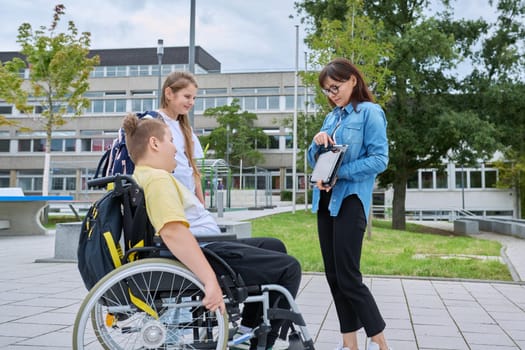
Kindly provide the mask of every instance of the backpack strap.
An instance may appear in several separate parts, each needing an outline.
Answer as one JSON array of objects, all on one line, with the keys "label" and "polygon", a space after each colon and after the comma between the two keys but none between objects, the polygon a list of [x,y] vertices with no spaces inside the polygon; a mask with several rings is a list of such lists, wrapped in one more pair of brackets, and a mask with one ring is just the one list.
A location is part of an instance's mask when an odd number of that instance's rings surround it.
[{"label": "backpack strap", "polygon": [[[154,230],[148,218],[145,204],[145,200],[143,192],[137,184],[131,184],[123,193],[123,223],[124,237],[126,244],[126,250],[134,247],[151,246],[153,245],[153,240]],[[133,256],[131,260],[135,259]]]},{"label": "backpack strap", "polygon": [[98,163],[96,169],[93,179],[97,179],[97,178],[106,176],[107,171],[111,152],[111,148],[110,148],[106,150],[101,158]]}]

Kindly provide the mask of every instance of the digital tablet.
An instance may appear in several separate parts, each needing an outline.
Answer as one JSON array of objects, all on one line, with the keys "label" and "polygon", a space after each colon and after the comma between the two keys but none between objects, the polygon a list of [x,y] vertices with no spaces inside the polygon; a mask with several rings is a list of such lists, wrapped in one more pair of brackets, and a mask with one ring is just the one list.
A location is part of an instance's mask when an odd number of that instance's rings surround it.
[{"label": "digital tablet", "polygon": [[310,182],[315,184],[320,180],[322,180],[323,185],[332,187],[335,183],[336,175],[339,168],[343,159],[345,153],[348,146],[346,145],[332,145],[329,150],[319,155],[315,166],[310,179]]}]

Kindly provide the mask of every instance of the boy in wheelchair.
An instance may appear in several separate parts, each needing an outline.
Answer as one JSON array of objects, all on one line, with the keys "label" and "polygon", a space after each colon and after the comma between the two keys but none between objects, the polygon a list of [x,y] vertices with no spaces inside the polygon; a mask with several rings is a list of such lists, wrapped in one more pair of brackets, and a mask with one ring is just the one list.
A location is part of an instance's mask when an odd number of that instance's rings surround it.
[{"label": "boy in wheelchair", "polygon": [[[139,119],[132,115],[128,115],[123,122],[123,127],[126,133],[127,147],[136,167],[133,175],[139,186],[143,189],[148,216],[156,232],[173,255],[196,275],[204,285],[205,296],[202,302],[205,307],[213,312],[217,309],[224,313],[226,309],[221,288],[218,282],[216,273],[203,253],[201,247],[203,245],[224,260],[233,270],[241,276],[246,285],[276,284],[283,286],[294,298],[298,291],[301,275],[300,265],[295,258],[287,254],[284,244],[280,240],[269,238],[256,238],[232,241],[226,240],[211,241],[199,244],[195,236],[202,236],[220,234],[220,230],[212,217],[192,193],[177,181],[171,174],[176,165],[175,156],[176,151],[169,128],[159,119]],[[241,325],[248,328],[253,328],[259,325],[262,312],[261,305],[254,303],[245,303],[243,310]],[[274,320],[266,339],[266,349],[271,348],[277,338],[282,322]],[[251,339],[250,349],[257,349],[257,337]],[[270,303],[275,302],[275,296],[271,296]],[[287,304],[285,300],[279,300],[280,304]]]}]

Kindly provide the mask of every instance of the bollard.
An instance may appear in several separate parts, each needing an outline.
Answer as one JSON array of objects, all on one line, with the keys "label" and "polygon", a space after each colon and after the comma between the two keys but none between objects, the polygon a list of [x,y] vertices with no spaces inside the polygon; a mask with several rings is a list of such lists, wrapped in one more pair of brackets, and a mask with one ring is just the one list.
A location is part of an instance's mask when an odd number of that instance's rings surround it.
[{"label": "bollard", "polygon": [[217,213],[217,216],[221,218],[224,216],[224,202],[223,198],[224,194],[224,191],[220,190],[216,192]]}]

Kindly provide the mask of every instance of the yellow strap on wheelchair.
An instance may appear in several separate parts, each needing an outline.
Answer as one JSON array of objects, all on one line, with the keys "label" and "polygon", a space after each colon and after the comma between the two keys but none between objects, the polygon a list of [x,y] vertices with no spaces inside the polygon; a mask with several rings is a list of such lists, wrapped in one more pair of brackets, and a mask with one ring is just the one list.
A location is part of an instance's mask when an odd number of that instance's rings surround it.
[{"label": "yellow strap on wheelchair", "polygon": [[132,303],[140,309],[156,319],[160,319],[156,311],[152,308],[145,302],[139,298],[134,296],[130,288],[128,288],[128,290],[130,297]]},{"label": "yellow strap on wheelchair", "polygon": [[115,268],[117,268],[121,266],[121,261],[119,251],[113,239],[112,233],[108,231],[103,234],[110,252],[111,257]]},{"label": "yellow strap on wheelchair", "polygon": [[[135,252],[130,253],[128,256],[128,261],[134,261],[138,259],[137,254],[138,256],[138,252],[135,251]],[[133,246],[131,247],[130,245],[130,248],[139,248],[144,247],[144,240],[141,240]]]}]

